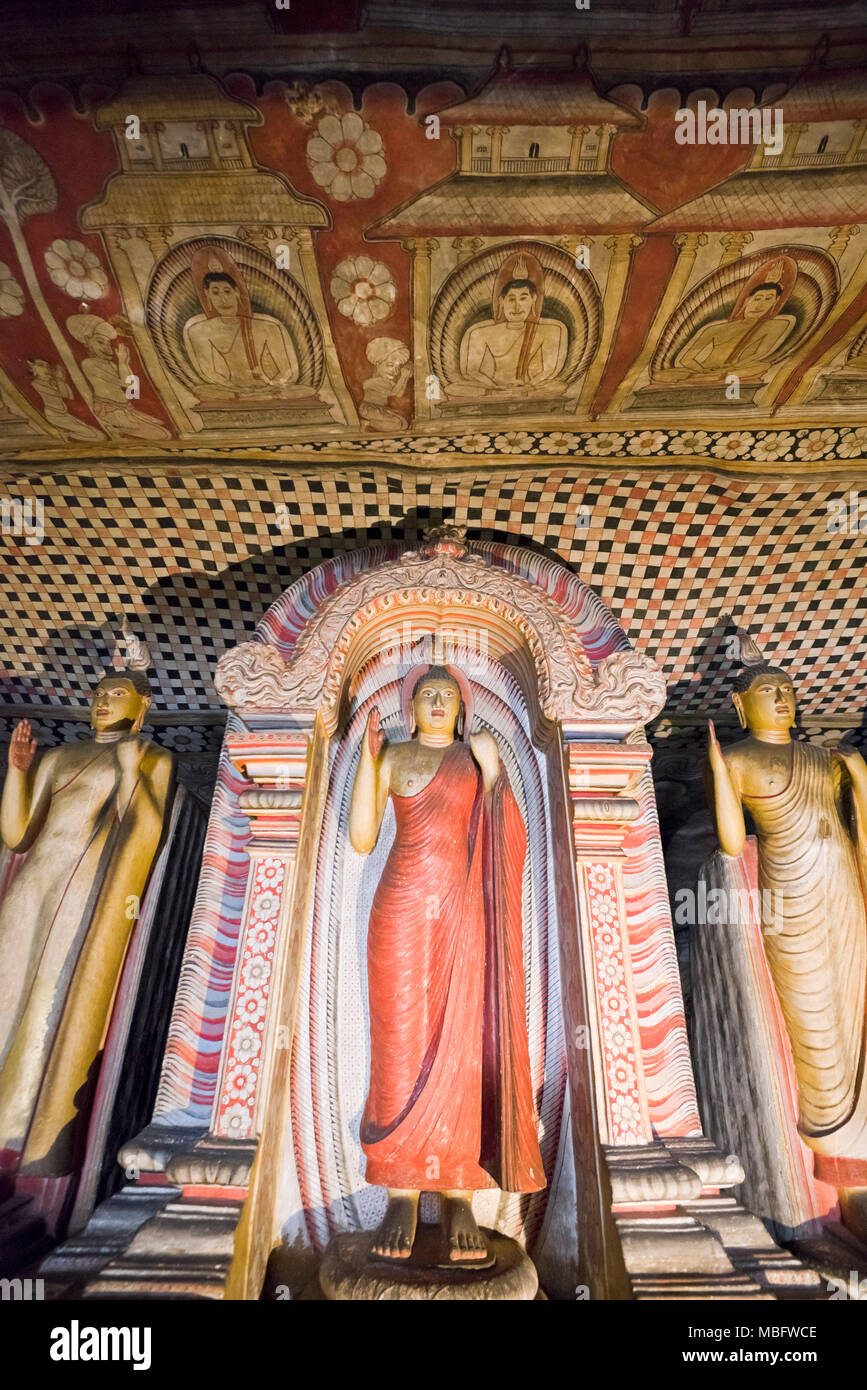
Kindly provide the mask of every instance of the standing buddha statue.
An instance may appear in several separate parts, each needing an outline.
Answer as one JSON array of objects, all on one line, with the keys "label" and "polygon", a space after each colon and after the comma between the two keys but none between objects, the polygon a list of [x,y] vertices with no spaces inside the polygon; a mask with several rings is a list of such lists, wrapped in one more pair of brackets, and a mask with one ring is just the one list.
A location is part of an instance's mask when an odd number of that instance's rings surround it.
[{"label": "standing buddha statue", "polygon": [[837,1187],[844,1222],[863,1239],[867,1239],[867,1069],[865,1065],[865,999],[867,995],[867,873],[867,766],[858,751],[840,745],[833,750],[790,738],[796,711],[793,685],[786,673],[764,661],[748,638],[744,659],[760,658],[739,675],[732,699],[747,738],[722,751],[711,722],[709,729],[709,759],[719,843],[726,856],[740,856],[746,840],[745,809],[756,827],[764,948],[790,1040],[798,1087],[799,1131],[816,1156],[816,1174]]},{"label": "standing buddha statue", "polygon": [[38,1177],[62,1177],[75,1170],[114,996],[140,902],[168,820],[174,782],[173,756],[140,733],[152,696],[142,671],[121,669],[99,681],[91,706],[92,742],[69,742],[40,755],[28,721],[21,720],[13,733],[0,812],[0,835],[6,848],[26,856],[0,906],[0,1171]]},{"label": "standing buddha statue", "polygon": [[526,1030],[522,941],[522,876],[526,847],[525,826],[492,735],[485,730],[467,736],[469,687],[460,672],[436,666],[412,670],[404,683],[413,734],[408,742],[385,744],[376,709],[369,715],[351,802],[349,832],[353,848],[365,855],[375,847],[389,797],[395,808],[396,834],[372,903],[368,935],[371,1064],[369,1091],[360,1130],[369,1183],[389,1189],[386,1214],[373,1240],[372,1253],[384,1260],[407,1260],[413,1252],[421,1190],[441,1194],[442,1263],[470,1266],[488,1262],[488,1250],[472,1211],[473,1191],[494,1187],[526,1194],[546,1186],[538,1140]]}]

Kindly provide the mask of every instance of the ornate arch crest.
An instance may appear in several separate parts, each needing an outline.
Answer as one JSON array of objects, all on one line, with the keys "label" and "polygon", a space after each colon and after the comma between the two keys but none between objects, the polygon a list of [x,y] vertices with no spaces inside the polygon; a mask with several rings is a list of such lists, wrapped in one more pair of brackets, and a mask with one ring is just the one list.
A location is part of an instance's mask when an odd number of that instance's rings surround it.
[{"label": "ornate arch crest", "polygon": [[216,690],[227,705],[244,710],[269,711],[295,709],[319,712],[329,733],[337,728],[341,693],[369,656],[389,643],[402,620],[413,618],[433,629],[449,620],[486,632],[496,655],[506,655],[530,668],[525,673],[535,681],[541,713],[549,720],[599,720],[638,725],[657,714],[665,700],[665,680],[653,660],[629,648],[612,653],[594,667],[585,651],[578,629],[554,598],[523,576],[507,572],[471,550],[455,527],[447,527],[431,533],[419,550],[406,552],[400,560],[363,573],[343,584],[322,602],[300,636],[288,662],[274,646],[258,640],[242,644],[222,656],[215,677]]}]

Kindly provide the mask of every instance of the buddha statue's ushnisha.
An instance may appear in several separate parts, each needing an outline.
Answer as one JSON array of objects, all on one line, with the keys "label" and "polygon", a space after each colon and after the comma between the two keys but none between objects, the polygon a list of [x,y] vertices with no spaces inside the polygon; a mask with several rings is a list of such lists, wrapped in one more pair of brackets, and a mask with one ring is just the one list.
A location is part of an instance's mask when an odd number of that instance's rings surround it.
[{"label": "buddha statue's ushnisha", "polygon": [[858,752],[842,745],[833,750],[790,738],[796,710],[793,684],[785,672],[764,662],[750,639],[744,658],[755,660],[738,678],[732,700],[749,737],[722,751],[710,723],[709,759],[720,848],[729,856],[741,855],[746,837],[744,810],[749,811],[756,829],[764,947],[790,1040],[798,1088],[800,1134],[822,1161],[821,1176],[835,1173],[844,1221],[863,1238],[867,1235],[867,1076],[865,1070],[865,993],[867,989],[867,912],[865,908],[867,800],[867,766]]},{"label": "buddha statue's ushnisha", "polygon": [[404,684],[413,734],[408,742],[385,744],[375,708],[368,717],[350,808],[350,843],[363,855],[375,848],[388,798],[392,798],[397,832],[373,899],[368,936],[371,1064],[369,1091],[360,1130],[369,1183],[388,1187],[388,1208],[373,1241],[374,1256],[406,1260],[413,1251],[421,1189],[441,1194],[443,1262],[480,1263],[489,1256],[472,1211],[472,1192],[495,1187],[528,1194],[545,1186],[532,1093],[525,1014],[522,938],[522,877],[527,833],[492,734],[482,731],[465,738],[471,689],[459,672],[435,665],[411,671]]},{"label": "buddha statue's ushnisha", "polygon": [[91,705],[92,742],[69,742],[39,755],[28,720],[22,720],[13,732],[0,812],[0,835],[7,849],[27,855],[0,907],[0,1167],[32,1176],[59,1177],[75,1170],[115,991],[138,910],[165,827],[174,787],[172,755],[140,733],[151,700],[149,684],[141,671],[120,670],[100,680]]}]

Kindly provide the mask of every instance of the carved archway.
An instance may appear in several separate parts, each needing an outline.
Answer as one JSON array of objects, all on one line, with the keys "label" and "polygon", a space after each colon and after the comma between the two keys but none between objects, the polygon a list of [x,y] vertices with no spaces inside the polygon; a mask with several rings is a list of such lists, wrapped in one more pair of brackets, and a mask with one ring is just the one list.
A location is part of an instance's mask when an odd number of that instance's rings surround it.
[{"label": "carved archway", "polygon": [[536,690],[540,712],[549,721],[584,720],[637,727],[658,713],[665,701],[665,680],[655,661],[625,645],[594,664],[585,649],[579,628],[558,602],[533,581],[499,567],[458,538],[434,533],[420,550],[406,552],[400,560],[360,574],[341,585],[319,605],[301,633],[288,661],[275,645],[260,640],[239,645],[221,657],[214,680],[218,692],[228,706],[241,710],[302,710],[318,713],[329,736],[339,727],[341,695],[367,660],[396,641],[402,624],[415,622],[419,629],[435,633],[458,625],[466,633],[483,633],[493,655],[512,665],[524,691]]}]

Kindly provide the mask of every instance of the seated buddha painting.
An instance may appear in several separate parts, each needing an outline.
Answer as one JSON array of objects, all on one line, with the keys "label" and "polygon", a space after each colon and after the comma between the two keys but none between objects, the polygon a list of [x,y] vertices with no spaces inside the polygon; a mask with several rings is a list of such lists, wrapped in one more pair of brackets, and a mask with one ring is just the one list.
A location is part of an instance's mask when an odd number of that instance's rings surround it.
[{"label": "seated buddha painting", "polygon": [[205,394],[258,394],[282,395],[285,387],[298,382],[298,360],[287,328],[275,316],[253,311],[244,277],[230,256],[217,248],[200,248],[192,257],[191,270],[202,312],[189,318],[183,326],[183,339],[190,361],[200,378]]},{"label": "seated buddha painting", "polygon": [[822,253],[806,248],[789,248],[770,255],[755,254],[718,270],[694,287],[678,306],[662,333],[650,367],[650,381],[638,394],[662,406],[689,398],[698,405],[725,398],[726,387],[736,378],[740,401],[750,403],[777,364],[790,355],[823,321],[837,293],[833,270]]},{"label": "seated buddha painting", "polygon": [[565,361],[567,346],[566,330],[562,322],[541,316],[545,280],[539,263],[532,257],[519,255],[504,263],[495,281],[492,303],[492,317],[472,327],[461,339],[460,366],[465,381],[478,383],[484,391],[511,391],[518,387],[536,387],[555,381]]},{"label": "seated buddha painting", "polygon": [[496,248],[472,259],[448,277],[435,302],[432,316],[431,359],[447,402],[491,402],[499,407],[510,401],[554,402],[573,393],[589,364],[597,345],[601,316],[598,292],[589,272],[579,268],[563,250],[545,244],[513,244],[505,248]]},{"label": "seated buddha painting", "polygon": [[189,393],[189,399],[207,412],[252,411],[261,416],[270,409],[314,405],[320,413],[327,386],[321,333],[305,291],[290,272],[279,270],[263,251],[230,238],[197,238],[172,249],[157,268],[148,297],[147,320],[157,351],[176,384]]},{"label": "seated buddha painting", "polygon": [[783,257],[774,265],[763,265],[753,274],[740,291],[727,318],[711,320],[695,330],[677,354],[673,366],[661,368],[655,375],[655,380],[676,382],[685,381],[718,382],[733,370],[746,379],[760,377],[796,326],[796,317],[784,311],[797,275],[797,266],[789,257]]}]

